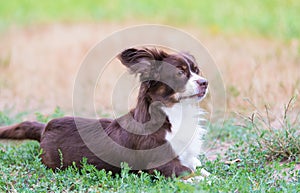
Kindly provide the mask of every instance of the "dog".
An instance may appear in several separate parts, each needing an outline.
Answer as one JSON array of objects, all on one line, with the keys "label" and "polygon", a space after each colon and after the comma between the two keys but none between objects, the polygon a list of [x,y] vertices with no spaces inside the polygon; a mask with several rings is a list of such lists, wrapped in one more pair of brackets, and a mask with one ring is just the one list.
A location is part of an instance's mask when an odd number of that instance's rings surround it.
[{"label": "dog", "polygon": [[[208,81],[200,75],[200,71],[194,57],[187,53],[168,53],[158,48],[130,48],[123,51],[117,56],[121,63],[140,79],[140,87],[136,107],[123,116],[115,119],[91,119],[76,117],[66,117],[54,119],[45,124],[27,121],[17,124],[0,128],[0,139],[30,139],[38,141],[42,150],[41,159],[43,164],[52,169],[64,169],[74,164],[81,168],[83,158],[86,158],[88,163],[93,165],[99,170],[104,169],[113,173],[121,173],[121,162],[127,162],[133,171],[143,171],[153,174],[155,170],[167,177],[188,177],[192,176],[197,166],[201,166],[198,156],[200,152],[202,143],[200,135],[204,133],[196,114],[202,113],[197,104],[206,96],[208,89]],[[202,168],[201,173],[204,177],[210,174]],[[187,138],[186,133],[191,133]],[[195,118],[197,123],[193,125]]]}]

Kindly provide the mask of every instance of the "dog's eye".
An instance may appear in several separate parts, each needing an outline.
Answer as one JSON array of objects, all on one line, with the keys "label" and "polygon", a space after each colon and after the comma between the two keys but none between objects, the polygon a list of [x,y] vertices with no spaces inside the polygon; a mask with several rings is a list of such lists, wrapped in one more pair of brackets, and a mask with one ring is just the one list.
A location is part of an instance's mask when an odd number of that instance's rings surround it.
[{"label": "dog's eye", "polygon": [[192,71],[197,74],[201,73],[200,72],[200,71],[197,67],[193,67]]},{"label": "dog's eye", "polygon": [[178,70],[177,72],[177,76],[180,77],[184,76],[184,71],[182,70]]}]

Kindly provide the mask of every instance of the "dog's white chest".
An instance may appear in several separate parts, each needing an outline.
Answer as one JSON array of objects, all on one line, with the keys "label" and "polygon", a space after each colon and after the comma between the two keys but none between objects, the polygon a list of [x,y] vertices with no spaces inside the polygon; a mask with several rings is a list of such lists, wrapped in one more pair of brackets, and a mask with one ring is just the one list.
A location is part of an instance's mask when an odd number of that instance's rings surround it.
[{"label": "dog's white chest", "polygon": [[201,122],[200,116],[202,112],[194,103],[192,104],[187,102],[186,104],[180,103],[176,104],[170,108],[162,108],[168,117],[170,122],[172,125],[171,132],[167,132],[166,139],[168,140],[176,154],[178,155],[180,160],[182,164],[188,167],[193,170],[195,170],[197,166],[201,166],[201,162],[199,161],[198,156],[201,152],[202,138],[205,133],[205,129],[200,126],[200,120]]}]

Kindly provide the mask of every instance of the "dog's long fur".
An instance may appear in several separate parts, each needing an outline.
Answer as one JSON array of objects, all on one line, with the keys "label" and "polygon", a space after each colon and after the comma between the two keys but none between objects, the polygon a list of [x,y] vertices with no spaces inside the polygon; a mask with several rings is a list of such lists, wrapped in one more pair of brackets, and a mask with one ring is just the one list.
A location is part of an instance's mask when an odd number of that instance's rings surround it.
[{"label": "dog's long fur", "polygon": [[[15,139],[31,139],[39,141],[42,151],[42,162],[47,166],[54,169],[58,168],[63,169],[75,163],[79,168],[83,158],[87,158],[88,163],[95,165],[99,169],[103,169],[116,173],[120,173],[120,162],[127,162],[135,170],[143,170],[150,173],[157,170],[167,177],[192,173],[197,166],[201,165],[197,157],[201,149],[200,135],[203,133],[200,125],[193,129],[188,121],[180,125],[180,117],[195,117],[182,109],[191,109],[193,113],[200,113],[197,104],[207,93],[207,81],[198,75],[200,72],[193,57],[185,53],[169,54],[160,50],[143,48],[139,49],[131,48],[122,52],[117,58],[129,69],[131,73],[139,75],[141,83],[136,107],[127,114],[117,119],[90,119],[74,117],[65,117],[52,120],[46,124],[26,121],[15,125],[0,128],[0,138]],[[177,134],[181,130],[187,133],[192,131],[197,136],[187,137]],[[164,147],[159,151],[150,155],[144,152]],[[189,140],[184,142],[183,138]]]}]

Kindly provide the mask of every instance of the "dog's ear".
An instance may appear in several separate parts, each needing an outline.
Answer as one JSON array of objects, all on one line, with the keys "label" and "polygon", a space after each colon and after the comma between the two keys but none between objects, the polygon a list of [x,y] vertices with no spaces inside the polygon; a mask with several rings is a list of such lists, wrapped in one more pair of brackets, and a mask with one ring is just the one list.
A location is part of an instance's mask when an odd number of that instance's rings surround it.
[{"label": "dog's ear", "polygon": [[118,55],[119,60],[129,69],[131,73],[140,74],[142,75],[140,76],[145,78],[150,76],[153,75],[154,69],[155,71],[159,70],[159,66],[161,61],[166,57],[168,56],[168,54],[162,51],[160,51],[156,49],[150,49],[144,48],[142,49],[130,48],[125,50]]}]

